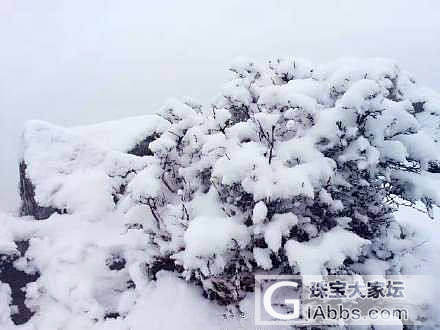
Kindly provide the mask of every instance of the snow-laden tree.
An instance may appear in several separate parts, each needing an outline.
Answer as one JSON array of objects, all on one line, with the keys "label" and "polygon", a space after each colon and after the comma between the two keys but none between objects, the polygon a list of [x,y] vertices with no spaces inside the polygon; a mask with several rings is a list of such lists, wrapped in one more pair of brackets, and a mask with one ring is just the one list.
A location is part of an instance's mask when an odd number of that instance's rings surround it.
[{"label": "snow-laden tree", "polygon": [[436,140],[440,102],[435,93],[419,88],[409,74],[388,60],[342,61],[319,67],[301,59],[289,58],[272,60],[266,67],[242,58],[230,66],[234,77],[224,86],[214,104],[204,108],[192,102],[170,101],[158,114],[169,122],[169,128],[149,146],[154,155],[150,164],[127,185],[128,194],[120,209],[128,210],[134,205],[145,204],[151,214],[151,242],[158,254],[148,263],[153,277],[159,269],[174,269],[187,279],[201,284],[207,296],[225,305],[237,302],[253,289],[253,275],[262,269],[282,274],[320,274],[381,273],[396,274],[409,271],[399,257],[413,248],[407,232],[393,219],[393,212],[401,202],[414,206],[421,202],[430,216],[434,205],[440,202],[436,164],[440,159]]}]

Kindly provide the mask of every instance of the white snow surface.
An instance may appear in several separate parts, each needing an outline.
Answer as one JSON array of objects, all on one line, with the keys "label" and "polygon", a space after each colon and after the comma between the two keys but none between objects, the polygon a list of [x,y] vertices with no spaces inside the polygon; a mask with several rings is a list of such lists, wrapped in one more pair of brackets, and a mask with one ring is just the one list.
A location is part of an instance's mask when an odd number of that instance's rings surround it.
[{"label": "white snow surface", "polygon": [[[76,133],[76,129],[63,128],[40,121],[29,121],[26,126],[23,135],[23,150],[22,159],[26,164],[26,175],[32,182],[35,187],[35,198],[40,206],[50,206],[66,211],[67,213],[82,212],[94,217],[98,217],[104,212],[112,210],[114,206],[112,196],[128,178],[130,171],[143,169],[149,164],[149,157],[139,157],[116,150],[107,147],[123,148],[124,152],[135,144],[135,137],[131,135],[131,128],[125,140],[119,138],[125,123],[120,123],[118,130],[115,123],[107,123],[79,129],[82,134]],[[146,129],[149,134],[155,127],[155,120],[161,122],[163,118],[148,116],[149,123],[133,128],[138,139],[141,128]],[[111,136],[109,128],[115,128],[116,136]],[[142,125],[142,117],[139,121]]]},{"label": "white snow surface", "polygon": [[[9,318],[9,286],[4,284],[0,284],[0,328],[7,330],[53,330],[57,329],[76,330],[115,330],[144,329],[161,330],[178,329],[182,330],[259,329],[254,324],[253,313],[254,307],[253,294],[241,302],[241,308],[244,313],[243,317],[230,315],[225,309],[202,298],[201,290],[170,273],[164,272],[159,273],[157,282],[149,282],[139,268],[147,257],[146,242],[144,235],[139,230],[127,230],[117,216],[108,216],[99,221],[91,222],[80,217],[67,215],[53,215],[49,220],[37,221],[28,217],[20,218],[2,213],[0,217],[0,230],[3,246],[14,246],[14,240],[32,239],[24,263],[31,263],[39,268],[42,275],[36,282],[27,287],[27,304],[37,311],[33,318],[24,326],[15,326]],[[440,233],[440,219],[433,221],[410,208],[402,208],[397,214],[397,218],[410,232],[418,230],[419,234],[413,238],[421,255],[425,256],[425,262],[408,271],[409,274],[429,274],[440,275],[439,241],[437,238]],[[127,259],[129,265],[128,270],[111,271],[106,268],[105,260],[111,253],[122,253]],[[257,260],[263,268],[270,262],[264,249],[254,251]],[[123,286],[128,277],[136,281],[136,288],[120,293],[117,288]],[[103,314],[110,310],[120,312],[125,318],[103,320]],[[334,246],[324,239],[318,244],[327,244],[328,249],[343,249],[344,240]],[[302,248],[303,254],[297,252],[301,258],[305,258],[316,250]],[[339,239],[353,239],[340,230]],[[407,259],[408,265],[413,263],[412,256],[408,254]],[[321,262],[328,261],[319,256]],[[278,326],[273,329],[284,329]]]},{"label": "white snow surface", "polygon": [[[21,329],[32,330],[128,330],[141,329],[161,330],[178,329],[185,330],[254,329],[253,312],[254,308],[252,294],[240,303],[244,316],[230,314],[225,308],[209,302],[203,297],[200,289],[171,273],[162,271],[157,275],[158,281],[149,282],[141,269],[142,263],[148,259],[147,239],[141,230],[127,230],[118,216],[109,214],[99,221],[90,222],[79,216],[63,215],[54,215],[46,221],[33,220],[29,217],[20,218],[0,213],[0,230],[3,246],[14,246],[14,240],[30,239],[30,247],[22,261],[24,270],[33,271],[34,266],[38,267],[42,277],[27,286],[27,305],[37,312],[25,326],[15,326],[9,318],[9,308],[10,291],[7,284],[0,283],[0,329],[9,330]],[[115,253],[120,253],[127,259],[128,269],[117,271],[110,271],[106,265],[106,258]],[[103,319],[104,314],[111,311],[120,313],[125,318]],[[136,284],[136,288],[124,290],[126,282],[131,278]]]},{"label": "white snow surface", "polygon": [[155,133],[162,133],[170,125],[166,120],[156,115],[145,115],[143,116],[139,116],[124,118],[119,120],[109,121],[97,124],[82,126],[77,126],[70,129],[73,133],[80,135],[101,146],[108,149],[124,152],[128,151],[136,146],[136,144]]},{"label": "white snow surface", "polygon": [[242,224],[235,222],[229,218],[198,217],[192,220],[185,234],[186,252],[194,257],[201,256],[206,256],[223,253],[234,240],[242,247],[245,247],[250,238],[247,228]]},{"label": "white snow surface", "polygon": [[322,237],[303,243],[292,240],[287,241],[285,247],[288,258],[291,265],[297,264],[302,274],[311,275],[320,275],[324,266],[335,267],[339,267],[348,256],[354,260],[360,255],[360,251],[364,245],[370,243],[353,233],[340,228],[335,228],[322,235]]}]

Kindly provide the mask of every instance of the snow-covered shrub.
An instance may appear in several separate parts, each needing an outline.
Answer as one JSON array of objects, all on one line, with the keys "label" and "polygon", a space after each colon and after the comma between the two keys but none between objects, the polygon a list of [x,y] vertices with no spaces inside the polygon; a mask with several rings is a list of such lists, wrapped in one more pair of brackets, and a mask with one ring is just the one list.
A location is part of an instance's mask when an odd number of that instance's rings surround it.
[{"label": "snow-covered shrub", "polygon": [[[129,233],[136,236],[136,245],[127,239],[114,248],[107,239],[103,244],[109,253],[101,257],[112,272],[122,272],[120,283],[125,284],[131,277],[136,287],[143,285],[141,268],[145,266],[147,276],[152,280],[160,270],[174,271],[181,277],[202,287],[207,297],[225,305],[237,303],[253,290],[254,274],[267,271],[277,274],[411,273],[415,266],[400,258],[416,245],[407,232],[392,216],[399,204],[423,203],[428,214],[432,215],[432,206],[440,204],[439,149],[437,145],[440,110],[440,96],[417,85],[409,74],[389,60],[346,60],[320,66],[295,58],[273,60],[266,66],[241,58],[230,67],[234,77],[224,86],[213,104],[202,106],[193,101],[170,101],[154,116],[139,122],[145,124],[147,133],[133,136],[141,127],[118,127],[130,132],[130,147],[125,138],[117,139],[108,132],[107,125],[66,130],[42,123],[30,123],[26,131],[23,160],[27,165],[26,174],[34,186],[35,200],[45,207],[49,207],[96,221],[120,221]],[[150,143],[144,156],[125,154],[139,141],[147,138]]]},{"label": "snow-covered shrub", "polygon": [[232,65],[233,78],[222,90],[216,101],[210,106],[203,108],[172,100],[158,114],[170,123],[168,129],[150,145],[155,161],[129,183],[127,196],[120,206],[128,210],[140,204],[147,205],[155,221],[152,231],[152,243],[157,249],[157,260],[170,259],[183,277],[201,284],[207,296],[225,304],[237,302],[252,288],[253,275],[260,270],[270,270],[276,273],[333,274],[365,272],[377,262],[385,273],[406,272],[399,260],[399,246],[396,241],[405,241],[405,234],[394,220],[392,213],[400,202],[415,203],[421,200],[429,214],[433,205],[440,203],[440,196],[436,187],[439,177],[432,168],[440,159],[435,135],[440,111],[439,97],[418,87],[410,76],[390,60],[349,60],[316,67],[304,60],[288,58],[271,61],[267,67],[242,58]]}]

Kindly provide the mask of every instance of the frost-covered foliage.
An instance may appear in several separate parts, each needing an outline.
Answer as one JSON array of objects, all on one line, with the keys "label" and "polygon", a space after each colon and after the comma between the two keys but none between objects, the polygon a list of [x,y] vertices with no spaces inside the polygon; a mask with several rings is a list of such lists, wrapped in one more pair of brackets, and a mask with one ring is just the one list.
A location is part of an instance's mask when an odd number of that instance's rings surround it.
[{"label": "frost-covered foliage", "polygon": [[[265,66],[241,58],[230,67],[234,77],[222,89],[214,103],[204,107],[192,101],[170,101],[153,117],[149,118],[149,135],[153,135],[148,155],[141,157],[124,153],[133,146],[125,143],[112,143],[106,126],[68,130],[37,122],[30,123],[25,131],[23,160],[27,167],[26,174],[34,185],[35,199],[41,206],[62,210],[60,218],[78,215],[85,221],[120,223],[125,232],[114,233],[96,243],[105,247],[102,257],[124,271],[115,275],[119,293],[131,299],[128,283],[141,288],[161,270],[173,271],[179,276],[202,287],[205,297],[226,305],[238,304],[253,288],[254,273],[269,271],[276,274],[394,274],[415,272],[418,258],[407,259],[407,254],[418,246],[412,235],[393,218],[397,205],[422,203],[430,216],[434,205],[440,205],[440,167],[440,153],[437,145],[440,110],[440,96],[418,86],[409,74],[388,60],[347,60],[319,66],[297,58],[275,59]],[[50,299],[50,274],[44,272],[52,263],[35,253],[48,240],[30,240],[28,267],[36,267],[43,276],[29,288],[30,306],[34,300]],[[97,300],[93,311],[88,310],[92,318],[101,319],[109,312],[126,313],[113,302],[113,310],[104,310]],[[96,252],[92,244],[89,252],[72,251],[67,261],[84,258]],[[90,258],[90,268],[102,267]],[[113,247],[111,236],[120,243]],[[101,291],[108,292],[103,281]]]},{"label": "frost-covered foliage", "polygon": [[234,77],[222,90],[215,103],[201,110],[185,103],[173,102],[165,106],[160,113],[170,124],[169,129],[150,145],[157,163],[148,167],[148,185],[146,176],[135,177],[128,187],[129,195],[120,205],[121,210],[144,204],[149,207],[157,228],[153,235],[159,258],[170,258],[185,278],[201,283],[208,297],[227,304],[239,301],[252,287],[253,274],[259,270],[270,270],[277,273],[332,274],[369,271],[364,266],[385,262],[384,273],[399,273],[404,271],[396,241],[405,241],[405,235],[391,214],[399,201],[423,202],[429,214],[433,205],[440,202],[437,186],[439,178],[432,168],[440,159],[435,140],[421,118],[434,123],[440,113],[439,100],[420,89],[409,75],[392,62],[384,60],[349,61],[318,67],[304,60],[288,58],[272,61],[266,68],[246,59],[239,60],[231,67]]}]

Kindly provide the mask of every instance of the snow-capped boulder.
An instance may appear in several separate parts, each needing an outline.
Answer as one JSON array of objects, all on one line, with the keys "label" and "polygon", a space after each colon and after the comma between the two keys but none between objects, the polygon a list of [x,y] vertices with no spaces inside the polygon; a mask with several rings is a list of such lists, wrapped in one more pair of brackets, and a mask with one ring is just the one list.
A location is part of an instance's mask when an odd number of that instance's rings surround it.
[{"label": "snow-capped boulder", "polygon": [[112,209],[118,196],[124,188],[129,176],[145,167],[149,160],[143,156],[152,156],[148,145],[161,134],[169,124],[166,120],[157,116],[142,116],[87,126],[68,128],[63,128],[47,123],[39,121],[31,121],[26,124],[23,134],[23,144],[22,157],[19,164],[20,182],[20,193],[22,200],[21,215],[31,215],[38,219],[45,219],[55,212],[60,213],[69,213],[81,211],[98,214]]}]

